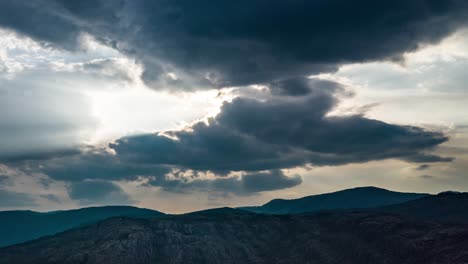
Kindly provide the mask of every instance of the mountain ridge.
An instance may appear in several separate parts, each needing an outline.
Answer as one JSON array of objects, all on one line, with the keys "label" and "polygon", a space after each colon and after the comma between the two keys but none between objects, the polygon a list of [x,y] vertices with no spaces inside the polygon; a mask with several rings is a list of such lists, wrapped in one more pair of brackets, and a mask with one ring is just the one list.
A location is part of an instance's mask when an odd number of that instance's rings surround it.
[{"label": "mountain ridge", "polygon": [[274,214],[292,214],[318,212],[324,210],[357,209],[371,208],[376,207],[400,203],[431,195],[426,193],[414,193],[398,192],[372,186],[367,186],[363,187],[357,187],[333,192],[307,196],[295,199],[274,199],[260,206],[238,207],[248,211],[259,213]]},{"label": "mountain ridge", "polygon": [[97,222],[98,221],[107,219],[111,217],[123,216],[139,218],[148,218],[165,216],[165,214],[154,210],[129,206],[103,206],[101,207],[90,207],[68,210],[63,210],[47,212],[39,212],[28,210],[18,210],[0,211],[0,241],[0,247],[20,243],[39,238],[44,236],[56,234],[66,230]]},{"label": "mountain ridge", "polygon": [[376,208],[373,210],[388,213],[392,213],[421,220],[432,221],[437,221],[449,223],[468,223],[468,192],[461,192],[445,191],[447,192],[442,192],[436,195],[427,196],[412,200],[402,203]]},{"label": "mountain ridge", "polygon": [[[182,214],[185,218],[211,216],[228,217],[243,214],[295,214],[316,213],[324,211],[377,210],[384,213],[397,214],[425,220],[434,219],[440,221],[445,219],[437,218],[438,214],[428,216],[421,213],[417,215],[412,212],[423,212],[429,207],[423,203],[417,202],[422,209],[405,209],[397,205],[409,203],[425,198],[440,197],[459,194],[451,191],[445,192],[435,195],[420,193],[408,193],[396,192],[372,186],[366,186],[347,189],[335,192],[307,196],[296,199],[274,199],[262,206],[230,208],[228,207],[209,209]],[[95,223],[113,217],[145,218],[164,217],[171,216],[154,210],[129,206],[96,206],[69,210],[62,210],[46,212],[39,212],[28,210],[20,210],[0,211],[0,234],[0,247],[16,244],[59,233],[74,228]],[[456,212],[457,208],[463,206],[463,202],[453,199],[454,206],[453,211],[446,213],[452,216],[454,222],[464,222],[468,215]],[[444,220],[450,220],[449,216]],[[468,212],[468,208],[464,211]]]}]

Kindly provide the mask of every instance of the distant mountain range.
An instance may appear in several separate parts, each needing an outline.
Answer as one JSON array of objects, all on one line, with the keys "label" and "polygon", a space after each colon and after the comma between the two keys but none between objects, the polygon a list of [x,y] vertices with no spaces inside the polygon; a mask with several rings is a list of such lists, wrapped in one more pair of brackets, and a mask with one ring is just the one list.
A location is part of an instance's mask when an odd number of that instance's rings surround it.
[{"label": "distant mountain range", "polygon": [[[38,238],[47,235],[52,235],[73,228],[93,223],[113,217],[150,218],[163,216],[164,214],[157,211],[126,206],[108,206],[106,207],[95,207],[64,211],[59,211],[44,213],[29,211],[6,211],[0,212],[0,247],[16,244]],[[395,192],[373,187],[360,187],[331,193],[309,196],[303,198],[291,200],[275,199],[262,206],[254,207],[245,207],[239,208],[244,210],[257,213],[272,214],[288,214],[307,213],[327,210],[368,208],[396,204],[426,196],[429,194],[405,193]]]},{"label": "distant mountain range", "polygon": [[291,200],[274,200],[260,207],[224,208],[206,210],[180,215],[166,215],[156,211],[131,207],[100,207],[45,213],[25,211],[0,212],[0,238],[4,245],[62,232],[24,243],[0,248],[0,263],[209,263],[401,263],[468,263],[468,193],[445,192],[437,195],[394,192],[373,187],[361,187],[327,194],[317,195]]},{"label": "distant mountain range", "polygon": [[151,218],[165,216],[160,212],[152,210],[126,206],[107,206],[105,207],[93,207],[74,210],[62,211],[58,211],[43,213],[31,211],[6,211],[0,212],[0,247],[23,242],[48,235],[52,235],[69,229],[82,226],[113,217],[120,216],[135,218]]},{"label": "distant mountain range", "polygon": [[396,192],[374,187],[359,187],[357,188],[349,189],[336,192],[309,196],[297,199],[288,200],[282,199],[275,199],[261,206],[253,207],[242,207],[242,209],[257,213],[272,214],[294,214],[315,212],[327,210],[354,209],[372,208],[401,203],[419,198],[429,196],[429,194],[421,193],[408,193]]}]

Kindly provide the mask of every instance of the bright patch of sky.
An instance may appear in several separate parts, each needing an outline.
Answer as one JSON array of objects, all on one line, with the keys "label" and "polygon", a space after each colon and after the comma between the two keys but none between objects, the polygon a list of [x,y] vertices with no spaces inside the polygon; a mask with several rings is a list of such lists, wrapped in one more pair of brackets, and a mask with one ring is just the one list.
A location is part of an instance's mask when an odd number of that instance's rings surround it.
[{"label": "bright patch of sky", "polygon": [[337,73],[322,75],[323,78],[336,80],[349,85],[355,90],[356,96],[342,103],[336,113],[343,113],[356,111],[356,105],[367,105],[367,116],[399,124],[437,125],[451,127],[468,123],[468,106],[466,102],[468,98],[468,77],[466,69],[468,68],[468,29],[456,33],[436,45],[428,46],[412,53],[404,54],[404,61],[398,63],[386,62],[378,62],[346,65],[341,67]]},{"label": "bright patch of sky", "polygon": [[[90,144],[103,143],[128,134],[150,132],[177,128],[216,112],[222,102],[215,91],[173,94],[166,92],[155,91],[145,87],[140,78],[143,67],[133,60],[108,47],[97,42],[88,35],[81,36],[81,45],[78,51],[69,51],[54,49],[44,43],[39,43],[29,38],[8,30],[0,29],[0,91],[2,104],[0,118],[2,129],[0,144],[3,148],[0,155],[17,154],[29,151],[45,151],[71,147],[81,144]],[[19,136],[7,133],[16,130],[23,127],[24,134]]]}]

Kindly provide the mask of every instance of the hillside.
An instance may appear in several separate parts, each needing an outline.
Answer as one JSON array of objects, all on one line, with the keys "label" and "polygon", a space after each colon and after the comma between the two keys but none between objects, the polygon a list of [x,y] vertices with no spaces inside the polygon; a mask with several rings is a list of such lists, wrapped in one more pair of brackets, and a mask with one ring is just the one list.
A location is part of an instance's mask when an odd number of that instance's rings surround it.
[{"label": "hillside", "polygon": [[228,263],[308,263],[312,264],[343,263],[357,264],[376,263],[423,263],[427,264],[444,263],[459,264],[468,262],[468,225],[448,225],[431,222],[418,222],[402,217],[379,213],[368,212],[324,213],[312,215],[280,216],[259,215],[226,208],[219,212],[213,210],[202,213],[151,219],[114,218],[95,224],[23,244],[0,249],[0,258],[4,264],[39,263],[58,263],[62,264],[83,263],[89,264],[98,263],[132,264],[147,263],[204,263],[209,264]]},{"label": "hillside", "polygon": [[29,211],[6,211],[0,212],[0,247],[23,242],[41,237],[47,235],[51,235],[73,228],[103,220],[111,217],[122,216],[138,218],[149,218],[163,216],[164,214],[157,211],[127,206],[107,206],[105,207],[94,207],[63,211],[59,211],[44,213]]},{"label": "hillside", "polygon": [[348,189],[336,192],[309,196],[297,199],[288,200],[282,199],[275,199],[261,206],[255,207],[242,207],[242,209],[257,213],[272,214],[296,214],[331,210],[344,209],[358,209],[378,207],[383,206],[401,203],[430,195],[429,194],[417,193],[408,193],[396,192],[374,187],[360,187],[358,188]]}]

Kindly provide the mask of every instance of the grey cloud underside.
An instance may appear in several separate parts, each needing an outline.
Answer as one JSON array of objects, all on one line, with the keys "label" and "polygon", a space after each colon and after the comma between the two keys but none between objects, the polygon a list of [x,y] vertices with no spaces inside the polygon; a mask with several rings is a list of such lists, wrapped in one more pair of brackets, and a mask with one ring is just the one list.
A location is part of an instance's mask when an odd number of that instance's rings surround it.
[{"label": "grey cloud underside", "polygon": [[335,165],[393,158],[417,162],[451,161],[450,159],[424,153],[449,139],[444,134],[412,126],[395,125],[367,118],[361,115],[339,116],[327,116],[338,101],[331,89],[316,89],[310,87],[310,94],[302,97],[275,97],[261,101],[249,98],[237,98],[223,105],[219,114],[206,122],[198,122],[186,130],[165,132],[165,135],[151,134],[120,138],[109,146],[116,151],[118,156],[136,163],[173,165],[195,170],[234,171],[252,171],[294,167],[308,164],[317,165]]},{"label": "grey cloud underside", "polygon": [[79,201],[79,203],[83,205],[98,204],[132,204],[134,203],[124,191],[117,185],[111,182],[105,181],[90,181],[74,182],[70,183],[67,189],[69,195],[71,199]]},{"label": "grey cloud underside", "polygon": [[302,183],[302,179],[300,176],[296,175],[292,177],[285,176],[280,170],[271,170],[273,171],[251,173],[247,173],[240,177],[223,177],[211,179],[197,179],[190,181],[170,180],[158,178],[154,178],[147,183],[150,185],[157,186],[161,186],[164,190],[172,192],[185,192],[188,190],[195,190],[205,192],[209,192],[230,193],[242,196],[252,195],[260,192],[277,190],[289,188],[296,186]]},{"label": "grey cloud underside", "polygon": [[[144,1],[107,0],[93,1],[40,1],[28,2],[5,0],[0,5],[0,25],[6,26],[37,38],[68,49],[76,48],[76,39],[79,32],[89,32],[101,41],[140,60],[145,66],[143,77],[146,82],[158,88],[189,89],[196,87],[219,87],[263,83],[320,72],[331,72],[344,63],[399,58],[403,52],[415,50],[422,44],[436,42],[466,23],[468,2],[460,0],[422,0],[412,1],[400,0],[380,2],[369,0],[347,1],[340,0],[292,1],[269,0],[211,1],[172,0]],[[167,77],[170,72],[176,73],[180,78]]]},{"label": "grey cloud underside", "polygon": [[[251,195],[260,192],[288,188],[301,184],[302,180],[299,176],[288,177],[278,170],[259,172],[247,173],[241,176],[228,176],[226,171],[221,172],[216,174],[225,173],[222,177],[218,177],[210,179],[200,179],[198,175],[199,171],[191,179],[180,175],[184,173],[183,169],[176,172],[172,170],[180,166],[169,166],[157,164],[146,164],[136,163],[125,159],[119,155],[115,156],[103,151],[97,151],[97,153],[86,153],[73,157],[69,157],[45,163],[41,170],[55,180],[70,181],[69,194],[71,199],[77,200],[81,203],[91,203],[105,200],[107,191],[107,188],[100,188],[98,186],[113,180],[120,181],[135,181],[144,180],[145,185],[161,187],[164,190],[172,192],[184,192],[196,190],[201,192],[212,191],[223,193],[232,193],[238,195]],[[88,191],[82,192],[80,188],[90,186],[97,182],[98,184],[97,196],[93,198],[94,190],[89,195]],[[176,176],[171,178],[166,175],[172,173]],[[111,192],[114,192],[114,188],[109,188]],[[108,200],[117,196],[110,196]],[[122,190],[121,195],[125,195]],[[104,194],[100,194],[101,190]]]},{"label": "grey cloud underside", "polygon": [[[72,182],[80,182],[89,179],[97,179],[105,181],[116,181],[120,180],[131,181],[137,181],[139,177],[162,176],[172,171],[170,167],[158,164],[140,164],[134,163],[121,159],[118,155],[115,156],[103,150],[98,149],[93,153],[87,152],[71,157],[66,157],[53,160],[42,164],[43,168],[41,170],[54,179],[57,180]],[[37,168],[31,168],[34,170]]]}]

